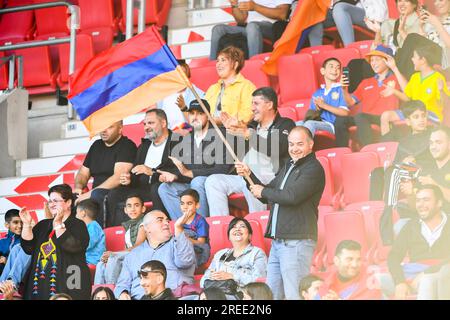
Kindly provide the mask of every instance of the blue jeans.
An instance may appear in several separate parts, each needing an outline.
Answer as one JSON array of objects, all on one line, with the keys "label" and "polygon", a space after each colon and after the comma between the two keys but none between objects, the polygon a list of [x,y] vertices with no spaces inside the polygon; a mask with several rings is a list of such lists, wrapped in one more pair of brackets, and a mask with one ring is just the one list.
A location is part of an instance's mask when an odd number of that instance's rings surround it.
[{"label": "blue jeans", "polygon": [[302,278],[310,273],[310,268],[316,244],[316,241],[310,239],[300,240],[281,240],[277,239],[272,241],[271,249],[268,260],[267,273],[267,283],[273,293],[274,300],[280,300],[284,299],[291,300],[299,300],[299,284]]},{"label": "blue jeans", "polygon": [[214,26],[212,30],[211,41],[210,60],[216,60],[218,52],[218,47],[220,38],[226,34],[239,33],[243,33],[247,37],[247,41],[249,52],[249,57],[262,53],[263,49],[263,38],[273,38],[272,23],[267,21],[262,21],[258,22],[251,22],[246,25],[246,27],[236,26],[231,26],[223,24],[218,25]]},{"label": "blue jeans", "polygon": [[6,264],[2,273],[0,277],[0,283],[10,278],[18,288],[25,275],[31,263],[31,255],[27,255],[23,250],[20,244],[14,246],[11,250],[7,260]]},{"label": "blue jeans", "polygon": [[209,217],[209,210],[205,188],[205,182],[207,177],[203,176],[199,176],[192,179],[190,183],[180,183],[176,182],[170,183],[162,183],[158,190],[159,195],[166,209],[170,216],[171,220],[175,221],[182,216],[180,205],[180,194],[187,189],[191,188],[195,190],[199,193],[200,199],[200,208],[198,211],[198,213],[205,217]]},{"label": "blue jeans", "polygon": [[365,13],[364,9],[347,3],[338,3],[332,8],[334,9],[328,11],[326,19],[321,23],[315,25],[308,36],[311,46],[317,46],[322,44],[324,29],[332,26],[336,26],[340,36],[345,46],[356,41],[353,28],[353,25],[358,25],[367,29],[367,27],[364,21]]},{"label": "blue jeans", "polygon": [[249,208],[249,212],[257,212],[266,210],[266,205],[261,202],[251,194],[247,187],[244,178],[236,175],[217,174],[213,174],[206,179],[205,185],[211,216],[225,216],[230,215],[228,201],[228,196],[234,193],[243,193],[247,202]]},{"label": "blue jeans", "polygon": [[107,263],[99,262],[96,267],[96,271],[94,279],[94,285],[101,284],[114,284],[116,283],[122,269],[123,260],[129,252],[127,251],[121,251],[119,252],[113,252],[108,259]]},{"label": "blue jeans", "polygon": [[303,126],[307,128],[311,131],[312,135],[314,136],[316,131],[320,130],[329,132],[333,134],[334,134],[334,127],[331,123],[324,121],[306,120],[308,121],[300,121],[296,122],[297,127],[298,126]]}]

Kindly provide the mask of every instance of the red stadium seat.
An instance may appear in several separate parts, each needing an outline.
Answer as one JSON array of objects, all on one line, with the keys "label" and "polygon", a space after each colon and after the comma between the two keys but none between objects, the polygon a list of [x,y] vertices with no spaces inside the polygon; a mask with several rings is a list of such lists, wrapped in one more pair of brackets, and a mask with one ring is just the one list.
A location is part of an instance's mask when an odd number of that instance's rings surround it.
[{"label": "red stadium seat", "polygon": [[46,46],[44,47],[38,47],[16,50],[15,49],[15,54],[23,57],[23,85],[29,90],[30,94],[36,94],[53,92],[56,86],[56,73],[54,73],[50,57],[50,49]]},{"label": "red stadium seat", "polygon": [[123,128],[123,135],[127,137],[131,140],[138,146],[141,144],[141,139],[143,138],[144,134],[143,127],[142,123],[138,123],[136,124],[132,124],[124,125]]},{"label": "red stadium seat", "polygon": [[350,148],[333,148],[331,149],[320,150],[316,152],[316,157],[323,156],[328,157],[334,184],[334,189],[336,192],[340,190],[343,184],[342,181],[342,159],[344,154],[347,154],[352,152]]},{"label": "red stadium seat", "polygon": [[344,154],[342,163],[343,183],[344,196],[343,201],[345,204],[349,204],[359,202],[368,201],[369,197],[370,175],[373,169],[379,166],[379,159],[377,153],[373,152],[355,152],[357,153]]},{"label": "red stadium seat", "polygon": [[310,99],[300,99],[302,100],[290,101],[289,103],[281,105],[281,107],[292,107],[296,109],[297,113],[297,119],[300,120],[304,120],[305,117],[310,105]]},{"label": "red stadium seat", "polygon": [[319,54],[326,51],[331,51],[335,49],[336,48],[332,45],[318,45],[320,46],[307,47],[300,50],[300,53],[305,53],[313,55]]},{"label": "red stadium seat", "polygon": [[327,131],[319,130],[315,132],[314,141],[314,151],[322,150],[323,149],[327,149],[335,147],[335,135]]},{"label": "red stadium seat", "polygon": [[235,217],[245,217],[249,212],[248,206],[247,202],[243,193],[234,193],[230,195],[229,194],[228,200],[230,215],[234,216]]},{"label": "red stadium seat", "polygon": [[[31,39],[33,35],[34,27],[34,16],[33,11],[22,11],[24,12],[19,12],[3,14],[1,15],[0,26],[0,45],[6,45],[26,41]],[[19,1],[17,4],[13,5],[8,2],[8,7],[14,6],[25,5]]]},{"label": "red stadium seat", "polygon": [[215,60],[209,60],[208,56],[203,58],[197,58],[193,59],[189,62],[189,66],[190,68],[208,66],[217,64]]},{"label": "red stadium seat", "polygon": [[246,60],[243,68],[241,71],[242,75],[247,79],[251,81],[256,87],[257,88],[270,86],[270,81],[268,76],[261,69],[262,65],[264,64],[263,61],[259,60]]},{"label": "red stadium seat", "polygon": [[326,254],[326,250],[325,241],[326,237],[324,223],[324,216],[329,213],[333,212],[333,208],[329,206],[324,206],[320,205],[318,209],[318,223],[317,221],[318,229],[318,237],[313,259],[312,264],[312,273],[323,269],[324,265],[324,257]]},{"label": "red stadium seat", "polygon": [[106,250],[115,252],[118,251],[122,251],[126,249],[125,238],[125,229],[121,226],[118,226],[114,227],[106,228],[103,230],[105,234]]},{"label": "red stadium seat", "polygon": [[172,0],[157,0],[158,4],[157,23],[158,26],[161,27],[165,25],[166,25],[168,17],[172,4]]},{"label": "red stadium seat", "polygon": [[2,239],[6,237],[7,233],[8,232],[0,232],[0,239]]},{"label": "red stadium seat", "polygon": [[[259,212],[256,212],[250,213],[244,218],[249,221],[255,220],[259,223],[264,236],[267,226],[270,213],[269,211],[263,211]],[[271,244],[271,239],[267,238],[264,238],[266,252],[270,252]]]},{"label": "red stadium seat", "polygon": [[371,47],[373,43],[373,40],[365,40],[361,41],[357,41],[350,44],[345,47],[348,48],[356,48],[360,53],[361,58],[365,57],[365,55],[371,51]]},{"label": "red stadium seat", "polygon": [[364,146],[359,152],[363,152],[372,151],[377,153],[380,161],[379,165],[384,167],[386,161],[386,165],[388,166],[392,164],[395,158],[398,146],[398,142],[384,142],[380,143],[377,143]]},{"label": "red stadium seat", "polygon": [[364,219],[362,215],[359,211],[342,211],[340,212],[336,212],[325,214],[324,219],[326,252],[327,256],[326,260],[327,266],[331,266],[333,264],[333,260],[336,248],[339,243],[344,240],[353,240],[358,242],[362,248],[362,257],[365,257],[368,250],[367,237],[365,231]]},{"label": "red stadium seat", "polygon": [[389,17],[393,19],[398,19],[399,17],[399,13],[397,7],[396,0],[387,0],[388,9],[389,13]]},{"label": "red stadium seat", "polygon": [[284,56],[280,58],[278,64],[280,92],[280,103],[283,105],[292,101],[296,101],[302,99],[310,99],[312,95],[317,89],[317,80],[312,57],[308,54],[296,54],[294,55]]},{"label": "red stadium seat", "polygon": [[[45,40],[53,38],[65,37],[69,35],[68,23],[67,22],[68,19],[67,8],[64,6],[35,10],[36,26],[36,39],[41,40]],[[51,0],[32,0],[36,4],[42,3],[53,2]]]},{"label": "red stadium seat", "polygon": [[[76,71],[83,67],[94,55],[93,41],[91,36],[87,34],[78,34],[76,42],[77,42],[76,51],[75,71]],[[59,87],[63,90],[67,90],[67,84],[69,80],[69,70],[70,44],[68,43],[58,45],[59,55],[60,73],[57,80]]]},{"label": "red stadium seat", "polygon": [[253,233],[251,239],[251,241],[252,245],[261,249],[268,255],[270,251],[266,248],[264,236],[264,231],[266,231],[262,229],[262,226],[259,221],[255,220],[248,220],[252,228]]},{"label": "red stadium seat", "polygon": [[219,78],[216,71],[216,67],[212,65],[211,65],[206,66],[193,68],[191,68],[191,79],[190,77],[191,82],[201,89],[206,92],[206,91],[211,85],[216,83],[217,82]]},{"label": "red stadium seat", "polygon": [[95,52],[98,53],[111,47],[113,40],[115,27],[113,1],[111,0],[98,0],[94,1],[88,0],[79,0],[80,14],[80,33],[83,34],[91,35],[93,40]]},{"label": "red stadium seat", "polygon": [[281,107],[277,109],[279,110],[278,111],[281,116],[284,117],[292,119],[293,121],[297,121],[297,114],[296,110],[292,107]]},{"label": "red stadium seat", "polygon": [[272,52],[263,52],[265,53],[258,54],[253,56],[248,59],[252,60],[260,60],[264,61],[268,60]]},{"label": "red stadium seat", "polygon": [[[170,0],[146,0],[146,6],[145,23],[146,25],[155,24],[160,28],[166,24],[172,1]],[[121,0],[122,14],[122,18],[120,22],[120,27],[123,33],[126,27],[126,11],[127,9],[126,4],[127,0]],[[137,26],[138,22],[138,10],[136,7],[134,10],[134,26]]]},{"label": "red stadium seat", "polygon": [[341,63],[341,67],[347,66],[351,59],[356,59],[360,58],[360,54],[358,50],[354,48],[343,48],[341,49],[337,49],[328,51],[324,51],[318,54],[314,55],[313,54],[314,68],[317,76],[318,84],[323,83],[323,77],[320,73],[320,69],[324,61],[329,58],[333,57],[338,59]]},{"label": "red stadium seat", "polygon": [[231,243],[228,239],[227,230],[229,224],[234,217],[230,216],[218,216],[214,217],[207,217],[206,219],[209,225],[209,237],[211,248],[211,252],[210,259],[212,259],[217,252],[222,249],[231,247]]},{"label": "red stadium seat", "polygon": [[335,192],[334,187],[333,177],[331,173],[331,170],[328,158],[327,158],[323,156],[319,156],[321,157],[317,157],[317,159],[321,164],[324,170],[325,174],[325,181],[326,181],[324,190],[320,201],[320,205],[325,206],[329,206],[332,204],[333,198]]}]

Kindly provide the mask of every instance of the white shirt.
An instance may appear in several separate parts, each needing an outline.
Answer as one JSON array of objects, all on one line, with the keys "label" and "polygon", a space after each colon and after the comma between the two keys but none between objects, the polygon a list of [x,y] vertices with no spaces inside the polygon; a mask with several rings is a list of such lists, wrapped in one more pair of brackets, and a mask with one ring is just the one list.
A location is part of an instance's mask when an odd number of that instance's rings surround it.
[{"label": "white shirt", "polygon": [[164,142],[160,143],[159,145],[155,145],[154,141],[149,148],[146,157],[144,164],[145,165],[150,168],[156,168],[161,164],[164,150],[168,139],[165,139]]},{"label": "white shirt", "polygon": [[[288,4],[291,5],[293,1],[294,0],[254,0],[255,3],[262,6],[269,8],[275,8],[280,5],[284,4]],[[272,23],[276,21],[275,19],[271,19],[263,15],[256,11],[248,11],[247,23],[251,22],[262,21],[267,21]],[[248,0],[239,0],[239,2],[248,2]]]},{"label": "white shirt", "polygon": [[198,134],[196,132],[194,135],[194,140],[198,149],[200,147],[200,145],[206,136],[208,132],[208,130],[204,131],[206,132],[202,132]]},{"label": "white shirt", "polygon": [[[247,164],[251,170],[255,175],[263,184],[267,184],[274,179],[275,175],[275,171],[270,157],[252,148],[251,148],[245,156],[243,162]],[[272,124],[272,123],[265,128],[259,126],[258,124],[257,131],[257,135],[263,137],[261,138],[267,139],[269,131],[268,130]]]},{"label": "white shirt", "polygon": [[389,18],[388,11],[388,7],[386,1],[387,0],[360,0],[360,1],[357,5],[361,7],[365,10],[365,15],[369,20],[373,20],[378,22],[380,23],[388,19]]},{"label": "white shirt", "polygon": [[421,228],[421,233],[431,248],[433,244],[434,244],[436,240],[438,240],[447,221],[447,215],[443,213],[441,213],[442,219],[441,223],[433,230],[432,231],[424,221],[420,220]]}]

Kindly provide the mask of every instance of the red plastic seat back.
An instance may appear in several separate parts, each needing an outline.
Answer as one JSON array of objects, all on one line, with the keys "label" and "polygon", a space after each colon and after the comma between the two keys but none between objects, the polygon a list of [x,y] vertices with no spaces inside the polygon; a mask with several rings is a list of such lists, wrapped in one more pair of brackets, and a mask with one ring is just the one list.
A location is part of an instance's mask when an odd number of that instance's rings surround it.
[{"label": "red plastic seat back", "polygon": [[[156,24],[157,22],[158,16],[158,0],[146,0],[146,5],[145,24]],[[121,0],[123,23],[124,27],[126,23],[127,7],[127,0]],[[134,8],[134,12],[133,16],[134,16],[133,24],[136,25],[138,24],[138,8]]]},{"label": "red plastic seat back", "polygon": [[16,50],[15,49],[15,54],[19,56],[20,54],[23,58],[23,83],[25,87],[30,87],[37,86],[46,85],[50,84],[53,72],[49,49],[46,45],[45,47],[38,47]]},{"label": "red plastic seat back", "polygon": [[125,229],[121,226],[118,226],[114,227],[106,228],[103,230],[105,234],[106,250],[115,252],[116,251],[122,251],[126,249],[125,238]]},{"label": "red plastic seat back", "polygon": [[264,231],[259,221],[255,220],[248,220],[252,228],[253,233],[251,239],[251,241],[252,245],[261,249],[267,254],[268,256],[269,252],[266,248],[264,237]]},{"label": "red plastic seat back", "polygon": [[389,161],[389,165],[392,164],[395,158],[398,147],[398,142],[384,142],[380,143],[370,144],[363,147],[359,152],[363,152],[372,151],[377,153],[380,161],[380,166],[384,166],[385,161]]},{"label": "red plastic seat back", "polygon": [[243,69],[241,70],[241,74],[247,79],[253,83],[256,87],[257,88],[266,87],[270,86],[270,81],[267,75],[261,69],[262,65],[264,64],[263,61],[259,60],[246,60]]},{"label": "red plastic seat back", "polygon": [[[83,34],[77,35],[77,40],[75,70],[76,71],[84,66],[94,55],[94,51],[92,39],[91,35]],[[69,42],[58,46],[59,53],[60,71],[60,78],[62,82],[67,83],[69,76],[69,66],[70,46]]]},{"label": "red plastic seat back", "polygon": [[295,109],[291,107],[280,107],[282,108],[278,108],[278,111],[281,116],[284,117],[292,119],[293,121],[297,121],[297,113]]},{"label": "red plastic seat back", "polygon": [[102,27],[113,27],[114,23],[114,11],[113,0],[79,0],[78,5],[80,8],[80,26],[81,30],[89,28]]},{"label": "red plastic seat back", "polygon": [[326,51],[331,51],[335,49],[336,48],[332,45],[328,45],[330,44],[326,45],[322,45],[311,47],[307,47],[300,50],[300,53],[305,53],[313,55],[319,54]]},{"label": "red plastic seat back", "polygon": [[316,157],[324,156],[328,158],[334,183],[334,188],[336,192],[341,188],[342,184],[342,159],[343,155],[352,152],[350,148],[342,147],[344,148],[335,148],[320,150],[316,152]]},{"label": "red plastic seat back", "polygon": [[[8,86],[8,62],[7,62],[1,66],[0,69],[0,90],[3,90],[7,88]],[[5,56],[3,51],[1,52],[0,53],[0,58],[4,57]]]},{"label": "red plastic seat back", "polygon": [[333,259],[337,245],[344,240],[353,240],[358,242],[362,248],[362,258],[365,258],[368,248],[363,215],[358,211],[343,211],[326,214],[324,217],[324,221],[326,241],[327,263],[329,266],[333,264]]},{"label": "red plastic seat back", "polygon": [[334,184],[330,166],[328,158],[327,158],[323,156],[321,156],[317,157],[318,162],[319,161],[323,168],[325,173],[325,187],[320,201],[320,205],[324,206],[328,206],[332,204],[333,197],[335,192],[334,189]]},{"label": "red plastic seat back", "polygon": [[234,217],[230,216],[218,216],[214,217],[207,217],[206,219],[209,225],[209,237],[211,249],[211,258],[220,250],[225,248],[229,248],[232,246],[230,241],[228,239],[227,230],[229,224]]},{"label": "red plastic seat back", "polygon": [[195,68],[191,68],[191,79],[190,77],[191,82],[201,89],[206,92],[209,87],[217,82],[219,78],[216,71],[216,67],[212,65],[208,65],[208,66],[197,67]]},{"label": "red plastic seat back", "polygon": [[[69,34],[68,24],[68,20],[67,7],[61,6],[57,7],[42,9],[35,10],[36,28],[36,37],[51,37],[55,35],[60,36]],[[32,0],[35,4],[52,2],[54,1],[48,0]]]},{"label": "red plastic seat back", "polygon": [[138,146],[141,144],[141,140],[144,136],[143,125],[142,123],[138,123],[136,124],[132,124],[124,125],[123,128],[123,135],[127,137],[131,140]]},{"label": "red plastic seat back", "polygon": [[373,40],[365,40],[361,41],[357,41],[347,45],[347,48],[356,48],[360,53],[360,55],[362,58],[366,56],[365,55],[371,51],[371,47],[373,43]]},{"label": "red plastic seat back", "polygon": [[278,62],[280,97],[281,103],[303,99],[310,99],[312,95],[317,89],[317,80],[312,57],[308,54],[294,54],[296,55],[285,56],[281,57]]},{"label": "red plastic seat back", "polygon": [[[262,212],[257,212],[249,213],[245,218],[246,220],[251,221],[257,221],[261,227],[262,233],[264,237],[264,233],[265,234],[270,214],[270,212],[268,211],[260,211]],[[270,253],[271,243],[271,239],[267,238],[264,238],[266,253]]]},{"label": "red plastic seat back", "polygon": [[356,152],[349,154],[344,154],[343,157],[342,167],[344,195],[344,203],[349,204],[358,202],[369,201],[370,177],[372,170],[379,166],[379,160],[378,155],[374,152]]}]

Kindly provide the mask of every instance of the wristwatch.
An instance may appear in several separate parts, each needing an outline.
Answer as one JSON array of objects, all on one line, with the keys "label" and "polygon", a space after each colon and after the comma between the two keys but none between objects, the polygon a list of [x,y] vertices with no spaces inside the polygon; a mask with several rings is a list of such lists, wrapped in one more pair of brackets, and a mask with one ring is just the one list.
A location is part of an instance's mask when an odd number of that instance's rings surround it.
[{"label": "wristwatch", "polygon": [[61,229],[65,229],[65,224],[63,223],[60,224],[54,227],[54,229],[55,231]]}]

